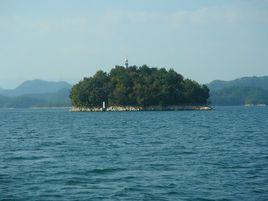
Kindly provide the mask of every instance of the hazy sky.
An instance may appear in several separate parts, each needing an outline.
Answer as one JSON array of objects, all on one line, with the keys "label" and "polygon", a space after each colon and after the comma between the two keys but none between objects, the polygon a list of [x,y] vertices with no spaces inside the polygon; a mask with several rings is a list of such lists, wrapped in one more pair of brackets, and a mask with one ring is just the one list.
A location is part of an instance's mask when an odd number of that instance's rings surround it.
[{"label": "hazy sky", "polygon": [[194,79],[202,83],[206,83],[216,79],[228,80],[243,76],[262,75],[268,75],[268,0],[187,0],[183,1],[177,0],[53,0],[16,0],[0,0],[0,88],[13,88],[25,80],[37,78],[49,80],[65,80],[72,83],[79,80],[83,77],[92,75],[98,69],[108,70],[117,64],[122,65],[125,57],[129,58],[130,65],[134,64],[139,65],[146,64],[153,66],[172,68],[186,77]]}]

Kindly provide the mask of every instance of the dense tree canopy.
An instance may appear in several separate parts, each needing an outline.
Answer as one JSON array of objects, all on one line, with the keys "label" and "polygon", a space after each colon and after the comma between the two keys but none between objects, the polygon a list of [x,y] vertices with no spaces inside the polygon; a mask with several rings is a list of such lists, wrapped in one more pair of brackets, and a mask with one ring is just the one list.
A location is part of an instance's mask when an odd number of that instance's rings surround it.
[{"label": "dense tree canopy", "polygon": [[108,73],[99,70],[94,76],[84,79],[72,87],[70,96],[73,106],[80,107],[101,107],[104,100],[108,105],[119,106],[140,106],[144,107],[149,106],[159,106],[182,105],[196,105],[207,104],[207,100],[209,97],[209,90],[206,85],[201,85],[194,81],[188,79],[184,79],[182,75],[176,73],[173,69],[167,70],[164,68],[159,69],[157,68],[150,68],[145,65],[139,67],[133,66],[126,68],[121,66],[117,66]]}]

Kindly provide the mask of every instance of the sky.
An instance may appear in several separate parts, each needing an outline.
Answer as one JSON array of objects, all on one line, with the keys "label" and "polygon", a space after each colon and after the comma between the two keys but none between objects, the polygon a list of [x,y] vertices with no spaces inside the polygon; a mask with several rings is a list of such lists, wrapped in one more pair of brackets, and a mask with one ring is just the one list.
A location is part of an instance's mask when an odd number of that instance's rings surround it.
[{"label": "sky", "polygon": [[268,75],[268,0],[41,0],[0,0],[0,88],[14,88],[25,80],[40,79],[55,81],[65,80],[73,84],[85,77],[92,76],[99,68],[107,72],[116,65],[123,65],[126,56],[129,60],[130,65],[141,65],[146,64],[152,67],[161,67],[172,68],[185,77],[196,80],[201,83],[207,83],[215,79],[230,80],[244,76],[259,76]]}]

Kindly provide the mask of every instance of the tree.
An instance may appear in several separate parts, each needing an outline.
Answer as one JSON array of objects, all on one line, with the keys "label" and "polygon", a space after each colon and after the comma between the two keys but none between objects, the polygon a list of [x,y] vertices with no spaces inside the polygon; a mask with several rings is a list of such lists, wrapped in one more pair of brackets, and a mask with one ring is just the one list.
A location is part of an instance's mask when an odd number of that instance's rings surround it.
[{"label": "tree", "polygon": [[144,64],[142,67],[131,66],[127,68],[121,66],[117,66],[111,70],[108,74],[102,71],[98,71],[93,77],[85,78],[77,84],[73,86],[70,97],[74,106],[81,107],[101,107],[103,101],[106,101],[109,105],[126,106],[164,106],[188,104],[207,104],[207,100],[209,96],[209,90],[206,85],[201,85],[196,82],[189,79],[184,79],[182,75],[171,69],[167,71],[165,68],[158,69],[156,68],[150,68]]}]

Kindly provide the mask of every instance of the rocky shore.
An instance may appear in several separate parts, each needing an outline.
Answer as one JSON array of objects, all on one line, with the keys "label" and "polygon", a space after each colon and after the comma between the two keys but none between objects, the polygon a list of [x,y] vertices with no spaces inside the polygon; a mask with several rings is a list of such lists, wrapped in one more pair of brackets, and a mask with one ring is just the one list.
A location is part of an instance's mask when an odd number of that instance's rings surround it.
[{"label": "rocky shore", "polygon": [[96,107],[89,108],[83,107],[72,107],[70,111],[73,112],[101,112],[105,111],[110,112],[131,111],[169,111],[188,110],[211,110],[213,109],[209,106],[168,106],[164,107],[160,106],[140,107],[128,106],[111,106],[105,109]]}]

